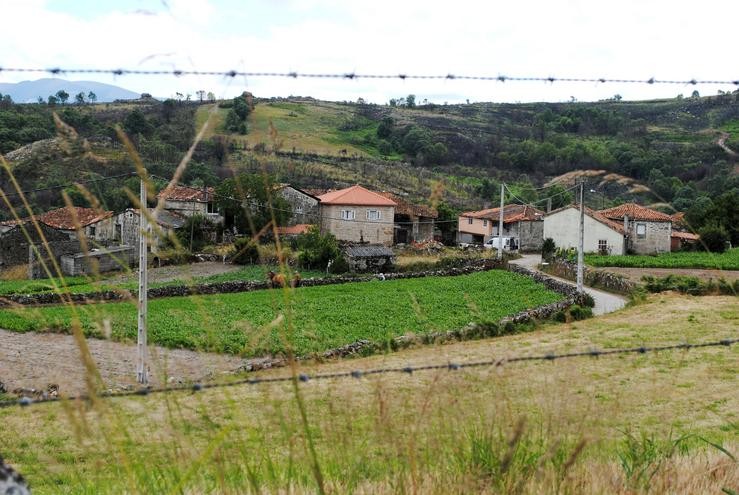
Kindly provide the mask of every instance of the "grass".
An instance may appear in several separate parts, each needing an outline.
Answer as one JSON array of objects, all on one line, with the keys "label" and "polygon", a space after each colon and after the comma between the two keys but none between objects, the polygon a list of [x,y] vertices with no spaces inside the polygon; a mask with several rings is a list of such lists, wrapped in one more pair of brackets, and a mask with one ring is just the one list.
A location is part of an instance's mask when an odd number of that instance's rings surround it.
[{"label": "grass", "polygon": [[655,255],[642,255],[610,256],[587,254],[584,261],[591,266],[602,267],[664,268],[687,268],[733,270],[739,270],[739,248],[735,248],[720,254],[705,252],[678,252]]},{"label": "grass", "polygon": [[[164,282],[150,282],[149,287],[154,288],[172,286],[227,282],[231,281],[250,280],[265,281],[268,270],[279,271],[279,267],[274,265],[248,265],[231,272],[222,273],[213,275],[188,277],[184,276]],[[134,273],[122,279],[114,275],[105,276],[99,280],[94,280],[90,277],[64,277],[64,281],[72,293],[83,293],[107,290],[132,290],[137,289],[138,285],[137,279],[138,275]],[[41,293],[54,291],[54,284],[61,288],[62,280],[58,278],[52,279],[28,280],[0,280],[0,295]],[[311,278],[326,277],[325,272],[313,270],[300,270],[301,276],[305,278]]]},{"label": "grass", "polygon": [[[739,446],[738,346],[682,352],[514,364],[491,368],[370,376],[357,380],[318,380],[299,385],[299,401],[291,384],[244,386],[189,393],[163,394],[106,401],[99,405],[63,404],[0,410],[0,452],[30,480],[35,493],[315,493],[319,490],[311,466],[318,466],[326,493],[584,493],[607,494],[668,493],[721,493],[739,486],[739,470],[735,459]],[[537,331],[494,339],[419,348],[386,355],[304,367],[299,370],[310,373],[453,361],[458,362],[522,354],[706,340],[735,336],[739,312],[733,298],[660,295],[624,311],[574,324],[548,325]],[[288,373],[282,370],[262,373],[262,377]]]},{"label": "grass", "polygon": [[[380,281],[300,288],[287,300],[273,291],[265,291],[207,296],[156,299],[149,302],[149,342],[168,347],[257,355],[280,353],[291,347],[299,355],[322,351],[365,339],[380,343],[404,334],[457,329],[472,321],[493,322],[522,310],[557,301],[562,297],[525,277],[504,271],[489,271],[463,276]],[[86,335],[102,336],[103,320],[110,320],[113,339],[134,340],[136,335],[136,306],[132,302],[81,306],[76,309]],[[56,306],[41,308],[23,308],[0,311],[0,328],[22,332],[50,330],[71,332],[71,316],[69,308]]]}]

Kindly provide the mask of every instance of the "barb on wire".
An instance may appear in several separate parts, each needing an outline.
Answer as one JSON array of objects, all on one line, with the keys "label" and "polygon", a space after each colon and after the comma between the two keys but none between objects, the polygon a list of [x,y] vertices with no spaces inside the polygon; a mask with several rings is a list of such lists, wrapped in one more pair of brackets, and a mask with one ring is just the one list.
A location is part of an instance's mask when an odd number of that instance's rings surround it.
[{"label": "barb on wire", "polygon": [[[438,370],[455,371],[468,368],[495,367],[518,362],[549,361],[587,357],[593,358],[625,354],[642,354],[657,352],[715,347],[728,347],[739,342],[739,338],[735,338],[691,344],[687,343],[673,344],[661,346],[646,346],[600,350],[594,348],[589,350],[564,353],[549,353],[541,355],[528,355],[459,363],[453,362],[395,367],[390,367],[317,374],[313,375],[302,373],[295,376],[255,377],[225,382],[197,383],[157,388],[145,387],[130,391],[98,394],[99,398],[115,398],[137,396],[145,396],[162,393],[189,391],[194,393],[208,389],[250,385],[293,382],[297,381],[305,383],[315,380],[338,379],[352,378],[357,379],[372,375],[387,374],[400,374],[411,375],[416,372]],[[43,397],[39,399],[24,397],[14,400],[0,401],[0,409],[17,406],[23,407],[65,401],[85,401],[90,399],[87,395],[71,397]]]},{"label": "barb on wire", "polygon": [[558,82],[579,83],[657,84],[682,85],[732,85],[739,86],[739,79],[732,80],[724,79],[699,79],[695,78],[686,80],[670,79],[660,79],[653,77],[647,79],[631,78],[583,77],[526,76],[446,74],[392,74],[388,73],[360,74],[353,72],[331,73],[302,73],[294,71],[284,72],[217,70],[146,69],[72,68],[55,67],[51,68],[27,67],[0,67],[0,72],[31,73],[47,73],[52,75],[71,74],[108,74],[116,76],[135,75],[155,76],[160,75],[180,77],[185,76],[220,76],[225,78],[244,77],[335,79],[353,80],[358,79],[376,79],[468,81],[517,82],[537,82],[554,83]]}]

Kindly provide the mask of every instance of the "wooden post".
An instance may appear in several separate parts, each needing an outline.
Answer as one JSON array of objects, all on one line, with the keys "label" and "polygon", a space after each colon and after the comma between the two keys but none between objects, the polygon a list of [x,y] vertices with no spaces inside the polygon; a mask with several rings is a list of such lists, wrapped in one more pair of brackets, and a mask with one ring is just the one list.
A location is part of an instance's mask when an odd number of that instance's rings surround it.
[{"label": "wooden post", "polygon": [[147,208],[146,187],[145,180],[142,178],[140,182],[140,199],[139,264],[138,307],[138,329],[137,352],[137,382],[143,385],[148,385],[147,346],[147,295],[148,286],[147,273],[147,239],[148,223],[146,215]]}]

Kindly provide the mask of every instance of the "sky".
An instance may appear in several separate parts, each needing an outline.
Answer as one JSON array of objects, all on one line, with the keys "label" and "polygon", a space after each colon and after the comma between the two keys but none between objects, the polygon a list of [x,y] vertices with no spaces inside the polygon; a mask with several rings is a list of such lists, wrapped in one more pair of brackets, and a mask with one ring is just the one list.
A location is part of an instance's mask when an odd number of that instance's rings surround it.
[{"label": "sky", "polygon": [[[560,77],[739,80],[739,70],[733,60],[739,1],[585,0],[510,0],[506,1],[358,0],[4,0],[0,34],[0,67],[218,70],[266,71],[320,73],[446,74]],[[355,101],[359,98],[379,104],[414,93],[417,102],[452,103],[467,102],[592,101],[620,95],[627,100],[688,96],[696,89],[704,96],[738,89],[734,86],[516,82],[318,79],[84,75],[65,78],[93,80],[115,84],[131,90],[166,97],[203,90],[227,98],[247,90],[260,97],[300,95],[335,101]],[[50,76],[0,72],[0,82],[13,82]]]}]

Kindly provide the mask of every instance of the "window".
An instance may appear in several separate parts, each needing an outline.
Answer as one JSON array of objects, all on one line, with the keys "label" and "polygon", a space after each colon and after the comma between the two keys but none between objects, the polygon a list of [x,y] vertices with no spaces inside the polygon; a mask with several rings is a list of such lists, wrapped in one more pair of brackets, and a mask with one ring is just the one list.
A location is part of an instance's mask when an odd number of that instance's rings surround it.
[{"label": "window", "polygon": [[216,213],[216,210],[213,202],[208,202],[207,205],[207,213]]},{"label": "window", "polygon": [[96,232],[96,227],[94,226],[89,226],[89,235],[90,237],[94,237]]},{"label": "window", "polygon": [[642,238],[640,239],[646,238],[646,224],[642,223],[638,223],[637,225],[636,223],[636,232],[637,238]]},{"label": "window", "polygon": [[355,218],[355,211],[353,210],[342,210],[341,213],[341,219],[344,220],[354,220]]},{"label": "window", "polygon": [[298,214],[302,214],[303,212],[303,207],[301,206],[297,206],[294,211],[294,213]]},{"label": "window", "polygon": [[381,219],[381,214],[379,210],[367,210],[367,220],[373,221],[377,221]]},{"label": "window", "polygon": [[598,241],[598,250],[599,254],[608,254],[608,247],[607,240],[601,239],[599,240]]},{"label": "window", "polygon": [[473,224],[473,218],[469,217],[468,220],[468,224],[471,225]]},{"label": "window", "polygon": [[486,227],[487,227],[488,222],[487,219],[484,219],[483,222],[483,226]]}]

